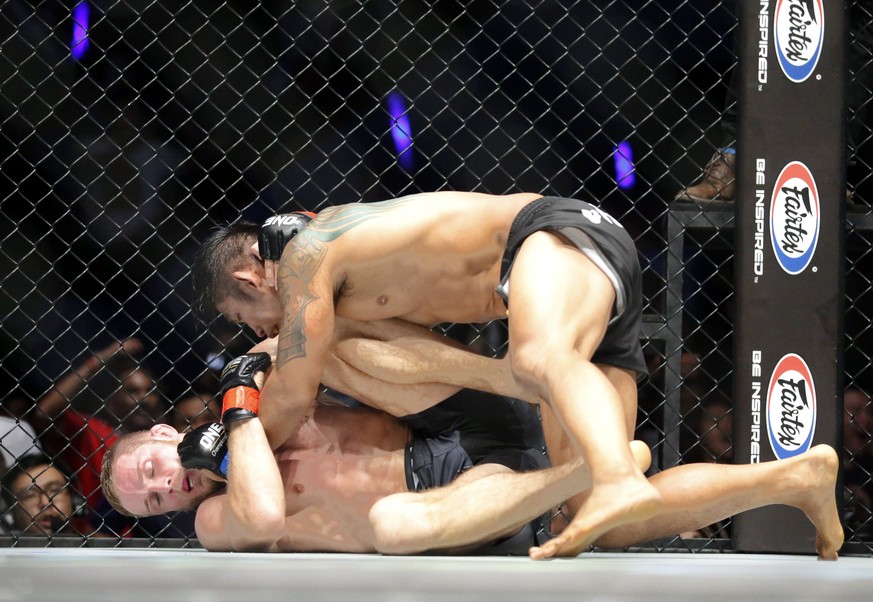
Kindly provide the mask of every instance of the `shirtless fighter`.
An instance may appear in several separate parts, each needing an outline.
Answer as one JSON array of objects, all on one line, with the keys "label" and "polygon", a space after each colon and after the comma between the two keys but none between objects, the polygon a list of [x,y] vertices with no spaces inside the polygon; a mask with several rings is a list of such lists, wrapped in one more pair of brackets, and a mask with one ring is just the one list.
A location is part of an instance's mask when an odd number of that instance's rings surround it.
[{"label": "shirtless fighter", "polygon": [[[414,249],[430,250],[436,259],[424,262],[430,272],[445,263],[441,281],[447,288],[457,274],[451,274],[453,264],[446,261],[446,254],[430,246],[449,236],[443,227],[434,230],[445,234],[442,238],[424,228],[419,220],[412,219],[411,212],[420,211],[454,227],[461,240],[469,243],[470,260],[465,264],[468,269],[477,264],[481,269],[468,285],[478,285],[499,266],[488,268],[484,258],[494,256],[494,248],[472,232],[470,225],[452,214],[469,205],[474,208],[472,223],[488,225],[504,204],[519,206],[522,199],[529,200],[530,195],[497,198],[461,193],[444,193],[403,199],[381,204],[339,207],[328,210],[303,230],[289,249],[282,255],[286,284],[284,295],[276,296],[276,291],[269,286],[263,262],[251,255],[246,255],[248,248],[257,237],[257,226],[236,226],[227,231],[217,233],[202,249],[194,270],[195,282],[201,311],[215,306],[234,321],[247,323],[259,334],[265,335],[278,333],[280,321],[284,320],[282,328],[294,336],[280,336],[279,364],[302,365],[306,377],[310,376],[305,367],[319,364],[320,359],[330,359],[334,351],[324,356],[305,352],[311,346],[303,311],[283,312],[283,306],[289,306],[290,301],[310,315],[318,317],[313,323],[319,326],[338,325],[344,321],[329,311],[323,312],[313,309],[333,305],[336,290],[336,311],[358,319],[367,319],[362,312],[369,307],[378,318],[386,307],[392,314],[396,305],[401,305],[410,311],[404,317],[426,322],[423,315],[429,311],[450,320],[460,320],[459,314],[440,314],[430,298],[422,299],[418,293],[425,285],[411,275],[408,280],[414,283],[407,287],[391,286],[376,274],[370,274],[369,270],[386,270],[393,274],[399,273],[388,268],[389,261],[380,259],[380,242],[390,239],[389,247],[393,249],[405,243]],[[611,321],[607,318],[601,326],[606,333],[599,342],[592,358],[599,364],[581,360],[577,352],[568,352],[566,356],[582,362],[582,373],[590,374],[602,395],[604,410],[596,405],[592,410],[599,420],[587,421],[588,412],[569,411],[569,417],[589,433],[589,444],[597,444],[596,437],[586,425],[592,423],[609,424],[615,416],[613,401],[617,398],[622,402],[624,429],[631,433],[636,404],[636,389],[633,377],[644,370],[639,347],[638,326],[641,300],[638,288],[638,266],[626,244],[628,239],[621,228],[608,216],[586,204],[572,201],[581,215],[579,227],[583,227],[599,245],[587,245],[575,235],[577,241],[585,250],[584,254],[560,245],[554,250],[566,262],[574,265],[579,261],[585,266],[596,265],[596,271],[584,270],[586,277],[578,282],[591,281],[583,293],[589,295],[598,290],[610,298],[622,299],[614,310],[626,309]],[[617,493],[616,499],[604,501],[605,510],[591,504],[591,496],[585,506],[585,512],[578,513],[571,528],[547,547],[532,551],[533,557],[546,557],[560,551],[565,554],[573,553],[597,536],[593,534],[613,526],[642,519],[648,512],[641,514],[635,511],[639,508],[632,495],[629,501]],[[494,380],[480,373],[471,380],[486,380],[488,385],[500,380],[504,385],[519,386],[514,379],[518,374],[518,345],[512,342],[516,316],[514,312],[510,327],[512,372],[507,380],[502,372]],[[371,403],[396,415],[408,414],[430,406],[413,395],[381,405]],[[279,433],[291,427],[283,413],[289,408],[279,397],[280,405],[264,404],[263,415],[267,418],[268,432],[274,433],[274,420],[281,421]],[[566,205],[565,201],[548,199],[529,206],[522,215],[532,213],[540,219],[554,211],[560,219],[567,216],[559,210]],[[534,402],[550,392],[535,387],[529,379],[523,378],[520,393],[511,394]],[[428,374],[435,365],[438,372],[441,360],[423,361],[418,342],[408,338],[412,351],[411,356],[418,359],[423,370],[419,375]],[[350,270],[333,270],[339,274],[339,281],[325,280],[323,266],[345,266],[344,259],[349,259]],[[375,231],[375,251],[371,253],[359,233]],[[387,232],[392,227],[400,228],[401,218],[410,218],[412,226],[402,228],[404,233],[393,237]],[[550,240],[564,240],[551,235],[547,237],[532,235],[524,241],[539,240],[542,248]],[[380,282],[390,294],[374,296],[372,282]],[[566,333],[558,332],[546,348],[552,348],[562,341],[566,342]],[[584,315],[572,318],[565,325],[576,327],[587,322]],[[621,452],[611,459],[613,464],[629,452],[625,435]],[[573,373],[557,388],[565,392],[571,390],[566,384],[577,382]],[[842,542],[841,530],[833,528],[827,540]],[[347,257],[355,254],[353,248],[355,244],[365,245],[366,250],[356,254],[361,263]],[[395,364],[403,359],[388,354],[385,361]],[[512,241],[520,245],[519,236],[514,227]],[[433,212],[420,205],[429,199]],[[503,239],[498,232],[493,239],[498,246]],[[293,278],[292,268],[307,278]],[[591,343],[590,332],[578,340]],[[622,269],[608,270],[612,263],[621,264]],[[605,232],[591,230],[596,225],[604,225]],[[610,488],[613,484],[608,472],[604,477]],[[612,274],[604,280],[596,276],[605,274],[604,269]],[[604,248],[612,252],[605,256],[597,251]],[[555,360],[555,366],[567,365],[564,360]],[[466,385],[484,389],[477,381]],[[645,494],[648,499],[659,498],[655,490],[653,495]],[[449,383],[453,373],[442,373]],[[523,355],[524,359],[533,359],[533,352]],[[462,362],[460,373],[466,376],[471,370],[464,371]],[[597,395],[580,396],[589,401]],[[395,380],[415,385],[414,378],[407,381]],[[569,303],[559,306],[569,312]],[[419,306],[409,302],[410,298],[419,301]],[[566,281],[566,277],[555,276],[555,280]],[[451,289],[461,297],[464,291]],[[397,297],[402,303],[388,303]],[[579,516],[590,512],[591,516],[586,519]],[[555,312],[545,312],[545,316],[552,317]],[[569,455],[557,458],[565,462]],[[547,382],[560,384],[550,377]],[[519,304],[524,309],[532,304]],[[281,383],[274,391],[283,390]],[[579,390],[587,390],[583,385],[578,385]],[[550,451],[563,450],[550,446]],[[549,367],[544,360],[540,367]],[[445,351],[451,351],[451,347],[443,346]],[[515,226],[524,221],[520,217]],[[271,388],[269,382],[265,396]],[[628,512],[616,510],[624,507]],[[575,283],[568,287],[575,290]],[[326,377],[324,383],[331,385]],[[441,382],[435,378],[431,382]]]},{"label": "shirtless fighter", "polygon": [[[257,415],[257,393],[252,373],[269,362],[260,354],[243,356],[224,376],[225,400],[223,420],[231,435],[226,439],[218,424],[200,429],[184,437],[165,424],[121,439],[105,457],[103,490],[117,508],[137,516],[197,507],[197,535],[209,550],[316,551],[406,553],[429,551],[486,554],[523,554],[531,543],[544,540],[542,513],[590,484],[589,473],[580,460],[549,469],[515,473],[509,465],[529,468],[541,463],[542,455],[526,404],[477,394],[477,399],[452,399],[418,417],[418,424],[456,424],[462,428],[432,438],[383,413],[375,410],[317,405],[290,440],[273,454]],[[651,479],[666,501],[660,515],[644,523],[622,526],[599,538],[598,546],[623,547],[704,525],[753,507],[776,503],[800,507],[818,527],[821,557],[834,558],[841,539],[835,541],[833,495],[837,458],[831,448],[819,446],[788,461],[739,466],[704,464],[683,466],[660,473]],[[642,470],[648,462],[647,448],[635,441],[633,451]],[[416,466],[418,457],[431,462]],[[478,415],[468,412],[479,403]],[[244,398],[244,410],[234,405]],[[229,463],[222,459],[229,448]]]},{"label": "shirtless fighter", "polygon": [[[548,467],[537,417],[527,403],[469,390],[403,422],[376,410],[318,403],[290,439],[273,454],[263,437],[263,430],[250,404],[246,410],[225,407],[222,418],[230,434],[229,441],[220,424],[211,424],[183,436],[166,424],[121,440],[111,451],[104,465],[103,486],[107,496],[120,510],[139,516],[175,510],[199,503],[195,527],[201,543],[209,550],[314,551],[360,552],[393,551],[390,542],[379,543],[367,515],[374,502],[397,492],[430,490],[454,482],[464,483],[491,474],[538,470]],[[481,544],[467,553],[525,555],[531,545],[547,538],[547,521],[541,516],[531,516],[532,522],[511,524],[511,538],[501,538],[501,533],[477,530],[471,542]],[[249,400],[257,395],[251,373],[269,364],[268,355],[260,353],[239,357],[223,375],[223,388],[229,389],[228,399],[242,389]],[[413,551],[455,547],[455,542],[435,533],[421,538]]]},{"label": "shirtless fighter", "polygon": [[[658,494],[635,465],[628,446],[636,413],[636,380],[646,371],[639,340],[642,305],[639,262],[631,239],[616,220],[593,205],[580,201],[529,194],[498,196],[458,192],[419,194],[380,203],[334,206],[323,211],[284,249],[278,270],[279,314],[272,298],[258,305],[256,316],[242,310],[233,296],[217,303],[220,312],[235,320],[243,319],[263,336],[279,336],[277,375],[265,385],[265,411],[282,416],[281,426],[268,419],[270,441],[276,446],[285,441],[308,410],[317,391],[337,315],[362,321],[396,318],[427,326],[442,322],[477,323],[506,317],[509,308],[509,355],[514,378],[527,392],[526,397],[546,400],[591,469],[593,488],[565,533],[538,552],[541,556],[576,555],[599,535],[616,526],[653,517],[661,503]],[[235,273],[243,296],[258,293],[260,282]]]}]

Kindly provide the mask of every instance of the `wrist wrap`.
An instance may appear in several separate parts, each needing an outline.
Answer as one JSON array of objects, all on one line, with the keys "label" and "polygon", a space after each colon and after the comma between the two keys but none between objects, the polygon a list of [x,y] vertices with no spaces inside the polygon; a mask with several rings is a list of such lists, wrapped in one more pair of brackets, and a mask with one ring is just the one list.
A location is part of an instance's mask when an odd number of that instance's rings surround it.
[{"label": "wrist wrap", "polygon": [[238,421],[257,417],[259,405],[260,392],[256,389],[246,386],[241,385],[232,388],[226,392],[223,398],[222,415],[222,424],[229,430]]}]

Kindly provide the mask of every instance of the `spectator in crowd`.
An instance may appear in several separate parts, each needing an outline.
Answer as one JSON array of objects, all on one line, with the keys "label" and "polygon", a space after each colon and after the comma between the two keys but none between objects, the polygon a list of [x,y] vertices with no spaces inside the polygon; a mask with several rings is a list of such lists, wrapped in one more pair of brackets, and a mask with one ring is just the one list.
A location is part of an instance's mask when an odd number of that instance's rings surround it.
[{"label": "spectator in crowd", "polygon": [[733,416],[730,402],[723,398],[717,397],[714,399],[702,402],[698,412],[695,429],[698,440],[697,450],[698,462],[732,463],[733,459],[732,434],[732,426]]},{"label": "spectator in crowd", "polygon": [[205,424],[220,421],[221,406],[215,395],[204,392],[193,391],[175,403],[170,424],[180,433],[189,431]]},{"label": "spectator in crowd", "polygon": [[[69,466],[81,493],[91,508],[95,508],[100,500],[99,476],[103,453],[115,441],[120,420],[111,420],[111,416],[130,417],[129,424],[148,424],[139,418],[138,412],[124,412],[123,408],[136,404],[137,397],[144,392],[150,394],[154,383],[146,373],[131,368],[132,355],[142,351],[142,342],[132,337],[124,342],[115,342],[95,353],[59,380],[52,389],[36,402],[31,420],[41,434],[49,452],[58,456]],[[101,416],[86,414],[73,402],[104,367],[109,368],[124,384],[106,403],[106,410]],[[115,359],[120,355],[125,359]]]},{"label": "spectator in crowd", "polygon": [[135,522],[113,511],[102,495],[99,479],[103,456],[119,435],[130,430],[139,430],[167,420],[171,409],[158,390],[150,371],[136,361],[135,356],[142,351],[142,342],[135,337],[122,341],[117,341],[96,352],[60,379],[51,390],[36,402],[30,416],[47,452],[70,468],[74,484],[86,503],[94,524],[108,534],[123,536],[186,536],[194,529],[184,526],[185,534],[171,527],[171,518],[163,517]]},{"label": "spectator in crowd", "polygon": [[43,454],[23,456],[19,461],[6,471],[2,479],[2,495],[6,508],[7,525],[14,534],[35,536],[94,535],[94,530],[86,517],[76,515],[77,495],[71,486],[69,475],[61,465]]},{"label": "spectator in crowd", "polygon": [[[733,416],[731,404],[726,398],[716,397],[710,400],[703,401],[696,411],[697,416],[695,421],[694,436],[696,440],[688,454],[692,462],[704,462],[724,464],[733,464],[732,427]],[[681,538],[697,538],[730,537],[730,517],[694,531],[680,533]]]},{"label": "spectator in crowd", "polygon": [[171,409],[169,404],[160,391],[150,370],[128,353],[115,355],[107,364],[107,369],[96,376],[91,388],[102,404],[102,412],[97,412],[110,424],[122,432],[134,432],[168,420]]},{"label": "spectator in crowd", "polygon": [[860,529],[873,530],[873,464],[873,405],[869,396],[860,387],[850,386],[845,390],[844,397],[843,428],[843,478],[846,491],[846,522],[848,527],[856,531]]},{"label": "spectator in crowd", "polygon": [[26,412],[26,405],[25,397],[19,390],[15,390],[7,397],[0,408],[0,462],[7,467],[11,467],[19,458],[31,455],[37,455],[42,453],[42,446],[32,425],[20,417]]},{"label": "spectator in crowd", "polygon": [[843,415],[844,433],[844,457],[846,464],[858,460],[868,460],[873,457],[873,404],[867,394],[860,388],[852,386],[846,389],[844,393],[844,411]]}]

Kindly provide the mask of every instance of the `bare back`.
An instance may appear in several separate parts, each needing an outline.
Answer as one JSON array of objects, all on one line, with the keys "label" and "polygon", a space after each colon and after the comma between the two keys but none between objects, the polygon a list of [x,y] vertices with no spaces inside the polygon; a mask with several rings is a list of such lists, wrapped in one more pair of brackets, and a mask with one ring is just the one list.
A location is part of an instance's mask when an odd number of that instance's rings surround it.
[{"label": "bare back", "polygon": [[336,296],[335,311],[337,315],[363,321],[390,318],[402,318],[422,325],[431,325],[441,322],[481,322],[505,316],[505,309],[494,290],[499,278],[500,265],[512,222],[520,209],[541,195],[527,193],[501,196],[462,192],[438,192],[415,195],[381,203],[346,205],[324,211],[308,230],[332,232],[324,265],[330,272]]}]

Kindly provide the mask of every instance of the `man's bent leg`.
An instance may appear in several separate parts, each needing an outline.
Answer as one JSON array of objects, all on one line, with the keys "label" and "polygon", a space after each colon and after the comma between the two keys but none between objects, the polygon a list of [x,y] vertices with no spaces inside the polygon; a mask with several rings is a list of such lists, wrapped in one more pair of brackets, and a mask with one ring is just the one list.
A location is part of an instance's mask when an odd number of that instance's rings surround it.
[{"label": "man's bent leg", "polygon": [[802,510],[817,529],[816,548],[822,559],[836,559],[844,537],[836,505],[835,488],[839,467],[839,457],[828,445],[819,445],[805,453],[786,460],[744,465],[724,465],[708,463],[683,465],[661,472],[649,479],[662,494],[663,506],[658,515],[646,521],[619,527],[605,534],[596,543],[601,547],[620,548],[687,531],[695,530],[745,511],[773,504],[789,505]]},{"label": "man's bent leg", "polygon": [[426,491],[394,494],[377,502],[370,510],[370,521],[375,534],[375,545],[378,552],[388,554],[412,554],[432,550],[443,550],[484,543],[498,538],[519,527],[572,494],[579,485],[586,485],[589,474],[580,460],[575,463],[529,473],[515,473],[505,467],[491,464],[474,467],[465,473],[465,477],[447,486]]},{"label": "man's bent leg", "polygon": [[[410,554],[439,549],[450,549],[493,541],[512,532],[590,485],[590,473],[582,460],[577,458],[573,462],[548,469],[524,473],[515,473],[500,465],[490,464],[473,467],[450,485],[422,492],[399,493],[383,498],[370,509],[370,519],[375,535],[375,545],[379,552],[389,554]],[[631,444],[634,460],[642,470],[646,469],[651,461],[650,451],[644,443],[635,440]]]},{"label": "man's bent leg", "polygon": [[575,556],[603,533],[620,525],[650,518],[660,508],[659,494],[634,464],[628,445],[630,434],[627,416],[636,412],[635,399],[623,399],[610,379],[590,361],[606,330],[615,300],[615,291],[607,276],[579,250],[552,234],[538,231],[527,238],[515,259],[510,278],[509,325],[510,352],[515,376],[534,395],[545,398],[590,467],[592,478],[591,494],[563,533],[534,552],[539,559],[556,555]]}]

